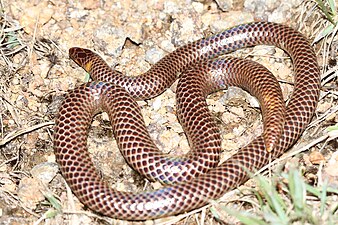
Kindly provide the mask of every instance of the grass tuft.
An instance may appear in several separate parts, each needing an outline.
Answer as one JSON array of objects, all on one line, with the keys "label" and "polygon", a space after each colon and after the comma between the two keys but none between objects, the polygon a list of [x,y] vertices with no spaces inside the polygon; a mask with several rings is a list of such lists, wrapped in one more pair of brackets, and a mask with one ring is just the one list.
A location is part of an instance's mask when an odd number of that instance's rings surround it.
[{"label": "grass tuft", "polygon": [[[257,190],[249,190],[255,196],[260,208],[254,215],[245,211],[236,210],[220,206],[221,210],[217,213],[226,213],[234,217],[242,223],[249,225],[255,225],[272,224],[277,225],[300,224],[309,224],[318,225],[327,224],[329,225],[338,224],[338,214],[337,212],[338,204],[331,199],[332,195],[338,193],[338,189],[328,188],[327,183],[320,186],[314,187],[306,183],[300,171],[294,168],[293,168],[287,173],[283,173],[279,176],[275,175],[270,179],[260,175],[254,178],[257,184]],[[278,180],[278,177],[283,177],[282,181]],[[215,216],[215,211],[212,212]]]},{"label": "grass tuft", "polygon": [[335,0],[329,0],[325,1],[319,0],[315,0],[319,9],[322,13],[324,16],[325,25],[323,27],[315,38],[313,42],[313,43],[317,43],[325,37],[333,36],[337,34],[338,28],[338,16],[336,4]]}]

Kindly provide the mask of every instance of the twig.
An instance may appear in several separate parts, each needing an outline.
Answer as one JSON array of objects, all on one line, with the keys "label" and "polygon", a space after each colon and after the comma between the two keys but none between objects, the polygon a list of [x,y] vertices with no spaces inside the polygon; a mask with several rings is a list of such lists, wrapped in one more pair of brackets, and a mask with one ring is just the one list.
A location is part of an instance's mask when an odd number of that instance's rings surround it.
[{"label": "twig", "polygon": [[25,134],[43,127],[47,126],[54,125],[54,122],[47,122],[39,124],[26,128],[23,128],[12,132],[7,135],[3,140],[0,140],[0,146],[2,146],[9,142],[10,141],[23,134]]}]

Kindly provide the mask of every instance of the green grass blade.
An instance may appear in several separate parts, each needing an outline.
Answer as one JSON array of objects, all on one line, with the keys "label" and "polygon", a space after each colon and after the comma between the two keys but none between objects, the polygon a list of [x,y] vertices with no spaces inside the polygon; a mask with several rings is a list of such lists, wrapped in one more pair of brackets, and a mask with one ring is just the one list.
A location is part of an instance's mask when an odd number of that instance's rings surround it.
[{"label": "green grass blade", "polygon": [[328,0],[329,5],[332,13],[333,15],[334,18],[337,14],[336,4],[335,0]]},{"label": "green grass blade", "polygon": [[297,214],[301,214],[303,212],[305,205],[306,189],[305,184],[298,170],[291,170],[288,177],[288,184],[290,192],[291,197]]},{"label": "green grass blade", "polygon": [[336,23],[333,19],[332,14],[331,16],[332,12],[331,11],[329,12],[323,1],[319,0],[315,0],[317,3],[320,9],[324,14],[326,19],[331,22],[334,26]]},{"label": "green grass blade", "polygon": [[258,217],[256,217],[246,212],[243,212],[232,210],[226,207],[224,207],[224,211],[225,211],[230,215],[234,216],[235,217],[239,220],[244,224],[249,225],[267,225],[269,224],[263,221],[263,220]]}]

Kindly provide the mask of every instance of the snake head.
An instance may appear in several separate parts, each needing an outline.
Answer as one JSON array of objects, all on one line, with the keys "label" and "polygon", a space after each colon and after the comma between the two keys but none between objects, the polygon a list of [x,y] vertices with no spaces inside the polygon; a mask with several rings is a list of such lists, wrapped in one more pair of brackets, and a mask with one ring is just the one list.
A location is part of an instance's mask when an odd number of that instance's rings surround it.
[{"label": "snake head", "polygon": [[95,53],[88,49],[77,47],[73,47],[69,49],[69,57],[80,66],[86,70],[88,72],[90,72],[92,65],[93,62],[92,59],[95,54]]}]

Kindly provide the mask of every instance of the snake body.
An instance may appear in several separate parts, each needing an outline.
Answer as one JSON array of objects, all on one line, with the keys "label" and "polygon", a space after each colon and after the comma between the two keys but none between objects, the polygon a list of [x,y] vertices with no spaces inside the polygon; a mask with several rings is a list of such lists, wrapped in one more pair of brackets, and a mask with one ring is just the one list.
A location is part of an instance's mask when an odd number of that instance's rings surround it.
[{"label": "snake body", "polygon": [[[70,56],[90,73],[93,79],[106,82],[94,82],[83,85],[68,93],[57,117],[54,138],[55,154],[62,173],[69,185],[80,201],[93,210],[115,218],[131,220],[141,220],[176,214],[191,210],[208,203],[209,199],[217,199],[229,190],[239,185],[248,179],[247,170],[254,171],[266,165],[269,160],[277,157],[289,148],[300,136],[311,119],[317,105],[320,87],[320,74],[315,54],[308,42],[299,32],[282,25],[266,22],[240,25],[213,36],[200,40],[179,48],[159,61],[147,72],[137,77],[127,77],[110,69],[99,57],[88,57],[86,49],[80,52],[78,48],[70,49]],[[188,134],[189,140],[197,150],[198,157],[190,155],[183,162],[174,157],[167,159],[167,167],[189,169],[188,177],[184,182],[146,193],[130,193],[113,190],[101,180],[92,163],[86,147],[87,131],[94,113],[103,110],[108,112],[119,147],[126,150],[123,154],[131,165],[150,179],[158,179],[165,183],[180,181],[186,172],[180,173],[177,180],[170,173],[160,171],[162,159],[158,159],[153,143],[143,138],[148,136],[136,103],[129,95],[138,99],[150,98],[161,93],[177,79],[177,74],[182,72],[177,90],[178,112],[185,115],[179,118]],[[263,102],[272,104],[263,105],[264,117],[269,120],[264,122],[265,128],[271,126],[282,127],[281,132],[268,130],[219,166],[209,169],[217,164],[220,141],[219,132],[208,113],[204,103],[206,95],[229,85],[238,85],[248,89],[259,97]],[[295,73],[294,90],[286,109],[285,119],[283,109],[268,113],[277,106],[282,106],[278,88],[272,91],[266,87],[276,86],[274,80],[267,86],[268,78],[254,79],[253,74],[265,71],[261,67],[239,59],[209,60],[219,55],[242,48],[260,44],[272,44],[285,50],[292,58]],[[232,74],[240,74],[232,80]],[[203,170],[203,174],[198,175],[199,170]],[[226,66],[230,67],[230,71],[225,70]],[[218,66],[223,68],[219,73]],[[225,78],[219,74],[227,74]],[[144,156],[140,149],[145,150]],[[245,68],[244,63],[249,65]],[[145,161],[150,158],[150,162]]]}]

